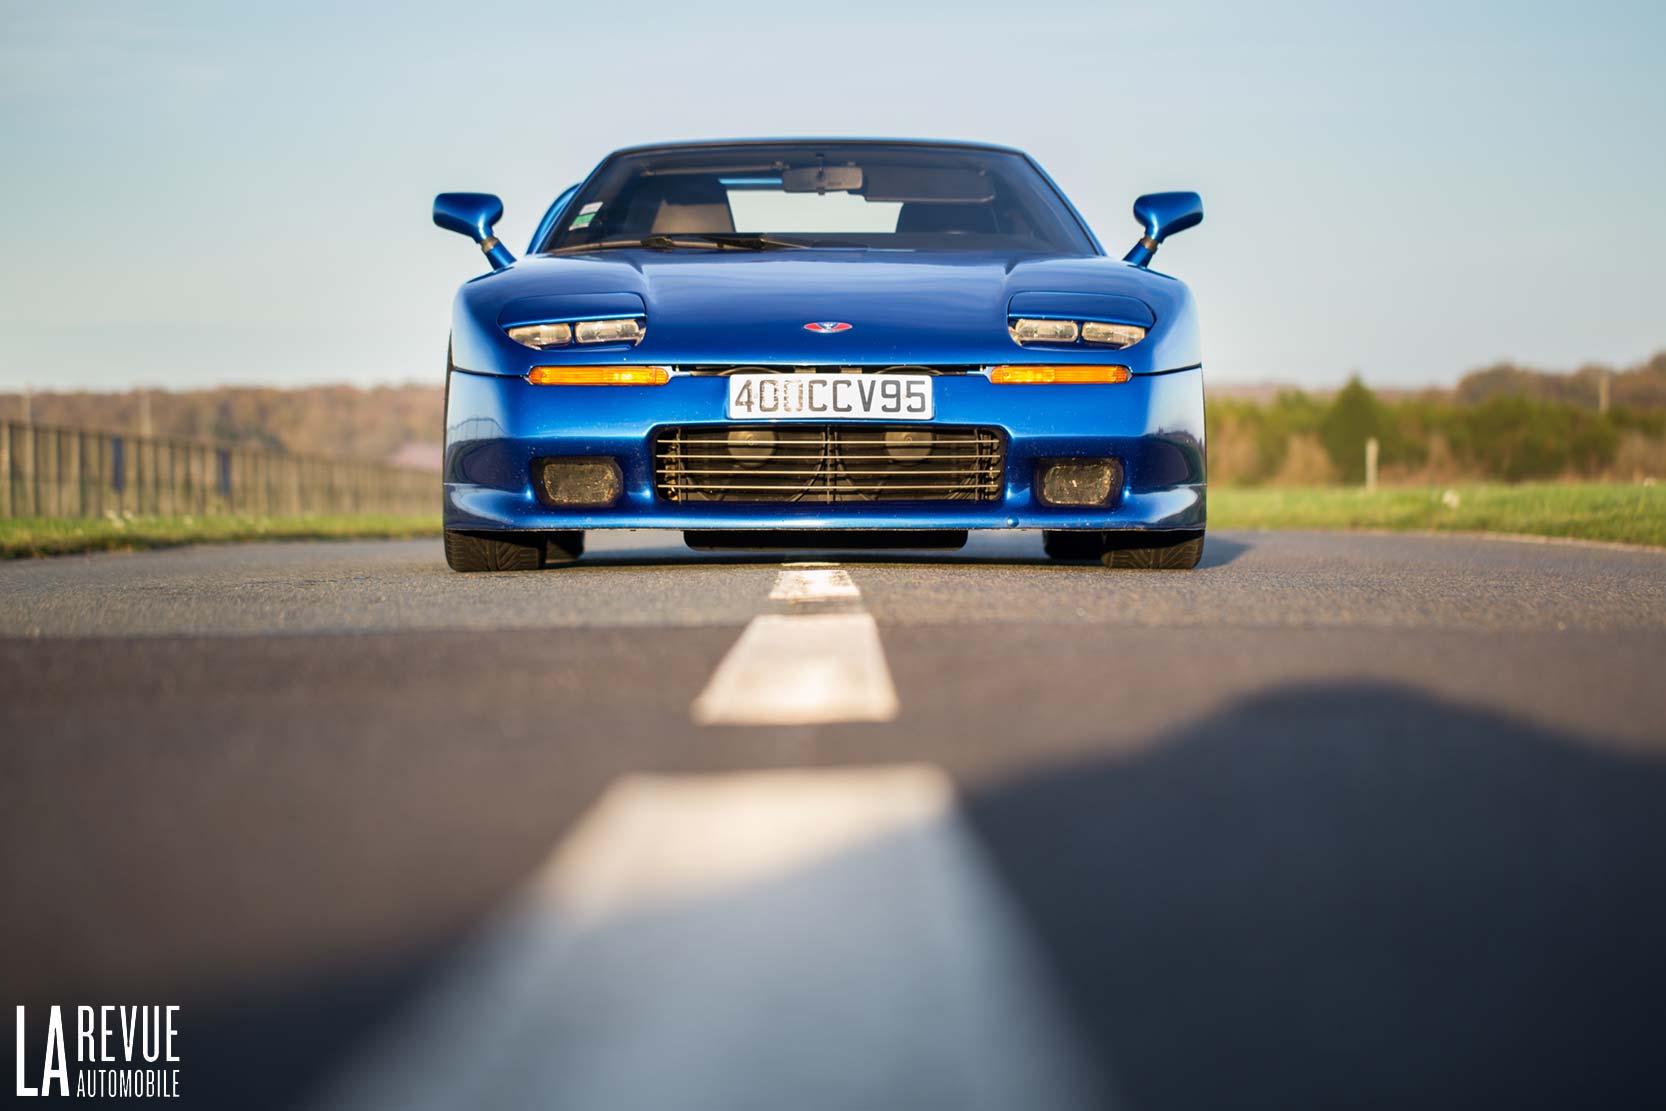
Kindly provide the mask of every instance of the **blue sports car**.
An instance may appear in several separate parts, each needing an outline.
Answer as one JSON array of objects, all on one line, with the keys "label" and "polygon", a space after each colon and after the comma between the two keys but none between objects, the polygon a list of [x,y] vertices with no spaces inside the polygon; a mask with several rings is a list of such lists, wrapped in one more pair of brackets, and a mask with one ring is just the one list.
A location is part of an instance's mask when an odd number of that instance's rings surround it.
[{"label": "blue sports car", "polygon": [[959,547],[972,529],[1040,529],[1051,557],[1102,560],[1108,567],[1192,568],[1201,556],[1205,523],[1204,399],[1197,314],[1187,286],[1148,267],[1164,237],[1202,221],[1196,193],[1146,194],[1133,207],[1145,233],[1123,259],[1109,258],[1076,210],[1035,162],[1019,151],[979,144],[858,140],[764,140],[644,146],[617,151],[551,204],[520,261],[492,234],[503,204],[491,194],[447,193],[435,198],[434,223],[475,239],[493,270],[462,285],[455,302],[447,375],[444,474],[445,553],[456,571],[531,569],[579,558],[586,529],[679,529],[692,548]]}]

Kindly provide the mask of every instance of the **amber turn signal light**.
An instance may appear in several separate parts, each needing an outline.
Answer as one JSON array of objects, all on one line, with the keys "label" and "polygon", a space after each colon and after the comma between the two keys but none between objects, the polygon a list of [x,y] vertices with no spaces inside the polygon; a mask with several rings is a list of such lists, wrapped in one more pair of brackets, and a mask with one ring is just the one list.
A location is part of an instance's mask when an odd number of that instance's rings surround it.
[{"label": "amber turn signal light", "polygon": [[1131,377],[1131,368],[1121,365],[1004,365],[992,367],[990,371],[990,382],[997,384],[1111,384],[1128,382]]},{"label": "amber turn signal light", "polygon": [[544,366],[533,368],[526,379],[534,385],[597,386],[664,385],[670,378],[669,369],[661,366]]}]

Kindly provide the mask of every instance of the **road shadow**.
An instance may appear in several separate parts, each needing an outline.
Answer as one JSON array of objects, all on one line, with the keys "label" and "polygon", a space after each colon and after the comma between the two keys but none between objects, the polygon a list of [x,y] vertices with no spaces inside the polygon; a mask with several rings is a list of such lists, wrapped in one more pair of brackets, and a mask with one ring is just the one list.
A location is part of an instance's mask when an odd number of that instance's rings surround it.
[{"label": "road shadow", "polygon": [[[753,566],[808,562],[825,562],[849,565],[1010,566],[1096,567],[1097,560],[1056,560],[1047,556],[1042,547],[1040,530],[973,530],[964,548],[936,550],[835,549],[700,551],[685,546],[677,533],[642,533],[640,541],[603,540],[604,547],[588,551],[578,563],[562,570],[596,567]],[[1248,539],[1208,535],[1200,567],[1226,566],[1254,545]]]},{"label": "road shadow", "polygon": [[[972,788],[961,805],[975,854],[1062,992],[1071,1028],[1111,1090],[1106,1107],[1185,1111],[1225,1108],[1666,1107],[1658,1015],[1666,984],[1666,764],[1396,686],[1352,683],[1290,686],[1244,700],[1118,758],[1097,759]],[[508,888],[467,927],[419,946],[379,945],[325,969],[232,998],[187,1000],[186,1106],[257,1109],[301,1106],[445,981],[517,892]],[[817,960],[817,930],[849,931],[852,920],[816,902],[833,878],[861,863],[918,856],[918,844],[893,836],[845,857],[677,911],[712,938],[791,962]],[[722,1069],[798,1079],[797,1066],[759,1059],[757,1045],[736,1039],[721,1046]],[[549,1021],[525,1026],[514,1049],[529,1060],[572,1031]],[[785,941],[768,931],[737,940],[784,905],[811,906]],[[861,1025],[864,1001],[846,994],[782,1019],[824,1012]],[[556,1089],[524,1090],[527,1106],[564,1106]],[[592,983],[599,1016],[622,987]],[[753,983],[770,971],[766,961],[727,983]],[[560,996],[562,982],[536,986],[535,1001]]]},{"label": "road shadow", "polygon": [[1666,766],[1592,748],[1576,739],[1385,685],[1291,687],[1238,704],[1129,759],[1064,768],[979,792],[968,801],[972,824],[1041,942],[1125,1108],[1666,1107],[1660,1012],[1666,972]]},{"label": "road shadow", "polygon": [[1211,533],[1206,535],[1204,549],[1199,568],[1210,568],[1228,565],[1253,547],[1253,541],[1238,537],[1229,537]]},{"label": "road shadow", "polygon": [[747,566],[810,562],[834,562],[842,564],[991,565],[1045,565],[1051,562],[1042,550],[1040,531],[973,530],[964,547],[941,549],[859,549],[775,548],[759,550],[697,550],[686,546],[679,531],[637,530],[618,536],[606,536],[600,530],[588,534],[589,550],[574,568],[601,567]]}]

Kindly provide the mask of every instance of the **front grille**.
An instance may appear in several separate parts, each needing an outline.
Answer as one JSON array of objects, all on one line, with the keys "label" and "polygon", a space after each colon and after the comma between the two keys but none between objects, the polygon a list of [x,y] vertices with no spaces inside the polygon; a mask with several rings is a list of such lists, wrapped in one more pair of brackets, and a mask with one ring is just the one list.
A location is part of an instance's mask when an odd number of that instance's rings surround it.
[{"label": "front grille", "polygon": [[943,501],[998,501],[1003,487],[1004,439],[995,429],[922,425],[823,425],[794,423],[675,427],[660,430],[654,442],[655,489],[660,498],[676,502],[805,503]]}]

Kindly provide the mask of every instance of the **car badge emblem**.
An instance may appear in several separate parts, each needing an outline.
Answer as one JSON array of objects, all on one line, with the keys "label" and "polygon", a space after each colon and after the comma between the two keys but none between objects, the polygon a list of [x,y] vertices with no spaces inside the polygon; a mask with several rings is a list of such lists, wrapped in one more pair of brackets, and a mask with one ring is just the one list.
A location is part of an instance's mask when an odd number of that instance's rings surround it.
[{"label": "car badge emblem", "polygon": [[822,334],[836,333],[850,330],[853,326],[848,322],[829,321],[815,321],[802,325],[807,330]]}]

